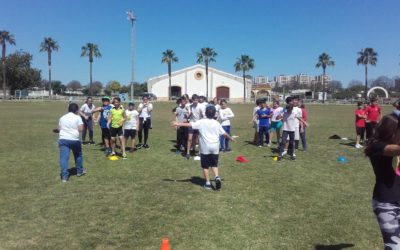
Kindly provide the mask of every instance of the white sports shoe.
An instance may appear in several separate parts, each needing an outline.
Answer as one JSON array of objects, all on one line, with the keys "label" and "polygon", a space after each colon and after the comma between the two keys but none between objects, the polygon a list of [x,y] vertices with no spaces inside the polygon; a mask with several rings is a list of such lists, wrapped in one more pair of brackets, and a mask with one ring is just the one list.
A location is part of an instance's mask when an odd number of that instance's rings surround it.
[{"label": "white sports shoe", "polygon": [[287,154],[287,150],[284,150],[281,155],[282,156],[283,156]]},{"label": "white sports shoe", "polygon": [[363,146],[359,144],[356,144],[355,147],[356,148],[361,149],[359,148],[363,148]]}]

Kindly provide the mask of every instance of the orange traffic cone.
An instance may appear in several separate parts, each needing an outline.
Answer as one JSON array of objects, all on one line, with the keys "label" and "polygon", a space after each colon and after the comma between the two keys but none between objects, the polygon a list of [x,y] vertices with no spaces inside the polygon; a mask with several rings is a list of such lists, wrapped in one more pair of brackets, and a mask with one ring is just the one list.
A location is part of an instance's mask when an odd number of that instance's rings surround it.
[{"label": "orange traffic cone", "polygon": [[160,250],[171,250],[170,243],[169,239],[167,238],[163,238],[162,241]]}]

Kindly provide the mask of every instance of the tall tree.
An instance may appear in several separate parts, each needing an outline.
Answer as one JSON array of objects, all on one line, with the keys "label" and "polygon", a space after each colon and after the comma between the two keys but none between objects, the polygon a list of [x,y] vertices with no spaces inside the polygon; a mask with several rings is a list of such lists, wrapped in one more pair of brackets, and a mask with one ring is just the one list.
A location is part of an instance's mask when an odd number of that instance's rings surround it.
[{"label": "tall tree", "polygon": [[243,74],[243,100],[245,103],[246,99],[246,73],[255,68],[254,60],[247,55],[241,55],[237,60],[235,64],[234,65],[235,71],[237,72],[241,71]]},{"label": "tall tree", "polygon": [[326,91],[325,87],[325,83],[326,67],[329,66],[334,66],[335,64],[335,63],[328,54],[324,53],[323,53],[319,56],[318,61],[315,67],[318,68],[322,67],[323,71],[322,83],[323,95],[323,104],[325,101],[325,95]]},{"label": "tall tree", "polygon": [[216,61],[215,58],[218,54],[212,48],[206,47],[207,48],[203,48],[200,50],[202,51],[197,53],[197,63],[203,63],[204,61],[206,72],[206,96],[208,100],[209,96],[208,89],[209,91],[208,84],[208,67],[210,62],[214,62]]},{"label": "tall tree", "polygon": [[101,54],[98,48],[98,45],[92,43],[88,43],[84,46],[82,46],[81,51],[81,57],[85,57],[85,56],[89,57],[90,69],[90,79],[89,92],[91,96],[92,94],[92,65],[94,57],[99,58],[101,57]]},{"label": "tall tree", "polygon": [[166,63],[168,66],[169,84],[169,100],[171,100],[171,79],[172,63],[177,62],[178,62],[178,58],[173,50],[170,50],[168,49],[162,53],[162,58],[161,63]]},{"label": "tall tree", "polygon": [[357,59],[357,65],[359,65],[361,64],[365,66],[365,78],[364,95],[365,101],[367,101],[368,79],[367,81],[368,73],[368,64],[373,65],[371,66],[376,66],[377,60],[377,56],[378,56],[377,52],[375,52],[373,48],[365,48],[358,52],[359,57]]},{"label": "tall tree", "polygon": [[52,93],[51,76],[51,70],[52,56],[52,52],[54,51],[58,51],[59,47],[58,42],[53,39],[50,37],[45,37],[43,41],[40,45],[40,52],[47,52],[48,56],[48,70],[49,78],[48,76],[49,88],[49,96],[50,98]]},{"label": "tall tree", "polygon": [[3,100],[6,100],[6,44],[15,45],[15,40],[13,35],[8,32],[10,31],[2,30],[0,32],[0,43],[2,47],[2,65],[3,85]]}]

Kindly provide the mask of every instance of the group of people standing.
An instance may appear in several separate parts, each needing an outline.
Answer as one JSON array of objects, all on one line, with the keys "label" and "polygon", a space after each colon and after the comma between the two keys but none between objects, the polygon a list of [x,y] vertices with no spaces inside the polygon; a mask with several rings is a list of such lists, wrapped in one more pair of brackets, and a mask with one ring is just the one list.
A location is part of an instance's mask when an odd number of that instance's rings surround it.
[{"label": "group of people standing", "polygon": [[290,96],[285,99],[286,104],[285,108],[281,107],[279,101],[273,101],[272,107],[269,107],[265,99],[260,99],[256,100],[256,106],[253,110],[253,118],[251,122],[255,130],[253,143],[259,147],[263,147],[265,142],[269,148],[271,146],[273,134],[276,136],[276,142],[279,146],[279,153],[278,160],[282,160],[284,155],[288,154],[291,160],[295,160],[295,149],[299,149],[300,139],[302,143],[303,151],[307,151],[306,130],[308,117],[308,113],[302,100],[297,96]]},{"label": "group of people standing", "polygon": [[[82,144],[95,144],[93,137],[93,126],[98,123],[101,128],[101,133],[102,143],[106,156],[112,155],[116,155],[116,150],[117,138],[119,139],[122,159],[127,159],[126,148],[126,142],[130,142],[131,146],[129,152],[133,153],[135,149],[145,148],[149,148],[148,142],[149,132],[151,128],[151,114],[154,106],[149,101],[147,96],[143,96],[142,100],[136,111],[134,102],[128,103],[128,109],[123,108],[119,97],[114,97],[112,101],[110,97],[106,96],[102,98],[102,105],[96,108],[91,97],[87,98],[85,103],[80,107],[75,103],[70,103],[68,107],[68,113],[60,118],[58,127],[59,137],[61,179],[63,183],[69,180],[68,163],[70,151],[72,150],[75,160],[75,166],[77,170],[77,176],[80,177],[86,173],[83,167]],[[135,145],[135,139],[137,133],[139,140],[139,144]],[[86,141],[86,136],[88,130],[89,132],[89,141]],[[79,137],[81,131],[82,135],[82,143]],[[96,118],[96,112],[100,114]]]},{"label": "group of people standing", "polygon": [[[376,98],[372,98],[366,107],[362,101],[357,102],[357,108],[355,111],[355,117],[356,137],[356,141],[355,148],[363,148],[362,144],[366,144],[363,141],[371,139],[375,131],[375,129],[381,117],[381,109]],[[366,138],[365,136],[366,133]]]},{"label": "group of people standing", "polygon": [[[207,119],[206,112],[207,105],[213,105],[215,109],[214,119],[219,122],[225,132],[229,135],[231,134],[231,121],[234,117],[234,112],[229,108],[226,100],[215,98],[211,101],[207,102],[205,97],[193,94],[190,100],[188,95],[184,95],[177,100],[177,107],[173,109],[174,116],[177,122],[182,123],[196,122],[203,119]],[[196,145],[198,145],[199,131],[191,127],[181,126],[177,126],[177,142],[176,146],[178,155],[181,153],[188,159],[196,154]],[[231,148],[228,139],[221,135],[219,139],[219,151],[224,152],[230,152]]]}]

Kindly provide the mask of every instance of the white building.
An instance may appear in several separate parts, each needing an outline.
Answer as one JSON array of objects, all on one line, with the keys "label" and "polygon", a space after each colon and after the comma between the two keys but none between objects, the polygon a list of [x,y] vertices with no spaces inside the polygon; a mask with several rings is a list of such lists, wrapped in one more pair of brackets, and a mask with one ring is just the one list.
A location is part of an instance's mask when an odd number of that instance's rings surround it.
[{"label": "white building", "polygon": [[267,76],[258,76],[254,78],[254,83],[257,84],[265,84],[269,82],[269,80]]},{"label": "white building", "polygon": [[[207,96],[207,91],[205,72],[205,65],[198,64],[193,66],[178,70],[171,73],[171,90],[172,96],[178,97],[184,94],[188,94],[190,96],[194,94]],[[208,70],[208,97],[210,98],[217,97],[227,99],[234,102],[243,101],[243,95],[244,91],[243,84],[243,79],[244,78],[209,67]],[[164,75],[153,77],[148,80],[148,91],[156,95],[159,100],[168,100],[169,86],[169,79],[168,74],[164,74]],[[246,79],[246,86],[245,90],[246,94],[246,100],[250,100],[252,79]]]}]

